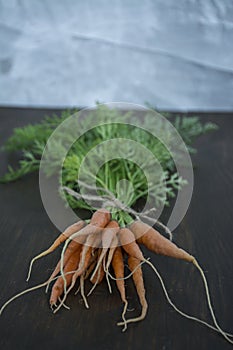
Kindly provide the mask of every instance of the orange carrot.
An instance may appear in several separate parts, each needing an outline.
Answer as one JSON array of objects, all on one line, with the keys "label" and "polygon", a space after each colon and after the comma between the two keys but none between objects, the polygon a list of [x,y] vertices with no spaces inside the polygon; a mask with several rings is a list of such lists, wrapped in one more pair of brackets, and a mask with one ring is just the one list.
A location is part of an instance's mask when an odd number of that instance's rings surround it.
[{"label": "orange carrot", "polygon": [[121,247],[117,247],[114,252],[111,264],[113,268],[116,279],[116,281],[117,287],[120,293],[122,301],[125,303],[126,301],[125,289],[124,274],[124,263],[122,251]]},{"label": "orange carrot", "polygon": [[[63,304],[64,306],[64,304],[66,297],[71,290],[74,286],[76,282],[78,277],[83,276],[83,281],[81,282],[84,282],[84,278],[86,270],[89,267],[91,260],[93,252],[93,248],[95,245],[95,247],[100,243],[101,239],[101,238],[100,234],[92,234],[87,237],[85,244],[83,244],[82,249],[80,254],[80,258],[76,267],[76,271],[72,276],[70,284],[69,282],[69,287],[67,291],[66,288],[66,282],[63,287],[64,291],[64,296],[59,305],[54,312],[55,313],[60,309]],[[88,305],[85,298],[84,293],[83,296],[86,306]],[[64,273],[61,277],[64,282]],[[83,288],[83,283],[82,286]]]},{"label": "orange carrot", "polygon": [[107,271],[111,263],[113,255],[117,247],[118,245],[119,247],[119,241],[118,236],[114,236],[109,249],[106,265],[106,269]]},{"label": "orange carrot", "polygon": [[119,224],[115,221],[111,220],[108,224],[103,230],[102,233],[102,248],[100,256],[99,256],[97,264],[95,269],[91,277],[91,281],[94,277],[94,276],[99,268],[110,246],[114,236],[116,235],[120,228],[119,229]]},{"label": "orange carrot", "polygon": [[112,262],[111,263],[115,274],[117,287],[120,293],[121,299],[124,304],[124,308],[122,314],[122,316],[124,327],[122,331],[125,331],[127,328],[125,317],[125,312],[126,314],[127,308],[128,302],[127,302],[125,290],[124,273],[124,262],[123,255],[121,247],[117,246],[115,250],[112,258]]},{"label": "orange carrot", "polygon": [[[110,294],[111,292],[112,294],[112,290],[109,278],[109,272],[108,274],[109,269],[113,256],[114,253],[116,249],[119,244],[119,241],[117,236],[114,236],[110,246],[109,249],[107,258],[108,259],[104,259],[104,269],[106,273],[106,278]],[[106,258],[106,256],[104,257]]]},{"label": "orange carrot", "polygon": [[[80,254],[83,246],[83,244],[72,240],[67,247],[67,248],[64,254],[63,266],[65,266],[68,261],[74,252],[78,250]],[[61,260],[59,260],[53,272],[49,278],[48,282],[50,282],[59,272],[61,268]],[[83,242],[84,244],[85,236],[80,236],[79,240]]]},{"label": "orange carrot", "polygon": [[177,247],[174,243],[169,240],[161,235],[160,233],[150,226],[140,221],[136,221],[130,225],[130,230],[133,232],[138,243],[145,245],[148,249],[158,254],[172,257],[190,262],[194,262],[195,258],[191,255],[182,249]]},{"label": "orange carrot", "polygon": [[140,316],[135,318],[129,319],[125,322],[129,323],[132,322],[136,322],[144,319],[146,315],[148,306],[145,296],[145,291],[143,278],[142,269],[140,265],[140,260],[129,255],[128,260],[128,264],[131,271],[131,272],[134,271],[133,276],[134,283],[136,288],[139,299],[142,307],[142,311]]},{"label": "orange carrot", "polygon": [[44,253],[48,254],[55,250],[58,246],[62,243],[74,233],[80,230],[85,226],[85,222],[83,221],[79,221],[75,223],[66,228],[64,232],[59,235],[59,236],[54,242]]},{"label": "orange carrot", "polygon": [[132,231],[127,228],[123,228],[119,231],[118,235],[119,235],[120,242],[123,248],[129,256],[132,256],[140,260],[141,261],[145,261],[145,259],[138,245],[135,240],[135,237]]},{"label": "orange carrot", "polygon": [[[107,225],[111,218],[111,215],[109,211],[105,209],[98,209],[92,216],[90,223],[85,227],[79,231],[70,236],[68,240],[66,241],[62,250],[61,257],[61,275],[63,275],[63,263],[65,251],[67,247],[70,240],[77,240],[81,236],[87,236],[87,241],[91,235],[93,238],[91,243],[85,242],[81,254],[81,260],[79,265],[78,270],[73,276],[72,283],[69,290],[73,288],[76,280],[85,270],[88,266],[90,259],[90,255],[93,247],[97,244],[94,240],[98,239],[98,235],[102,232],[103,228]],[[91,252],[89,250],[87,258],[85,267],[84,262],[86,258],[85,255],[87,251],[88,251],[90,247],[87,248],[86,245],[91,246]],[[64,286],[65,294],[66,296],[66,283]]]},{"label": "orange carrot", "polygon": [[95,284],[93,285],[99,284],[103,281],[105,274],[105,273],[104,269],[103,264],[99,263],[99,261],[102,251],[102,249],[99,249],[99,255],[97,261],[98,262],[96,266],[98,266],[98,267],[97,271],[96,268],[90,279],[91,283]]},{"label": "orange carrot", "polygon": [[30,278],[32,267],[34,262],[38,259],[49,254],[54,251],[54,250],[60,246],[60,244],[67,240],[67,238],[68,238],[76,232],[81,230],[84,227],[85,223],[84,221],[79,221],[70,226],[62,233],[59,236],[53,243],[50,247],[38,255],[33,258],[30,263],[27,279],[26,278],[27,282]]},{"label": "orange carrot", "polygon": [[97,249],[93,252],[92,253],[91,258],[89,262],[87,269],[86,267],[84,278],[87,279],[93,271],[96,265],[98,254]]},{"label": "orange carrot", "polygon": [[101,264],[98,269],[95,275],[89,280],[93,283],[91,284],[100,284],[104,278],[105,277],[105,273],[103,265]]},{"label": "orange carrot", "polygon": [[99,209],[93,214],[91,219],[90,224],[96,226],[103,228],[107,225],[111,218],[111,215],[109,211],[105,209]]},{"label": "orange carrot", "polygon": [[78,277],[85,273],[91,262],[91,260],[93,253],[93,247],[95,247],[100,243],[101,239],[101,235],[96,235],[92,234],[94,235],[89,235],[86,240],[85,244],[83,244],[81,252],[77,270],[76,271],[72,276],[72,282],[67,292],[68,294],[70,291],[74,286]]},{"label": "orange carrot", "polygon": [[[73,240],[79,241],[79,237],[82,236],[87,236],[91,234],[96,234],[100,233],[103,229],[109,222],[111,218],[111,215],[109,211],[105,209],[99,209],[93,214],[91,218],[90,223],[80,230],[76,232],[75,232],[70,236],[69,237],[68,241]],[[68,243],[66,242],[63,249],[65,249],[66,248]]]},{"label": "orange carrot", "polygon": [[80,271],[84,272],[87,268],[90,262],[91,257],[94,252],[94,250],[98,248],[100,244],[101,240],[101,235],[100,233],[98,234],[90,234],[87,238],[83,246],[81,253],[81,257],[78,269],[79,269],[79,273]]},{"label": "orange carrot", "polygon": [[[64,290],[64,280],[62,276],[60,276],[56,281],[54,285],[53,286],[50,298],[50,303],[51,307],[55,305],[56,307],[56,304],[60,296],[63,294]],[[80,250],[76,250],[70,257],[65,266],[64,267],[64,273],[70,272],[76,270],[78,266],[80,258]],[[69,286],[70,285],[72,280],[73,274],[70,273],[65,276],[66,281],[66,285]]]},{"label": "orange carrot", "polygon": [[104,229],[102,233],[102,248],[104,249],[108,249],[110,246],[113,238],[119,230],[120,228],[118,222],[114,220],[111,220],[108,224]]}]

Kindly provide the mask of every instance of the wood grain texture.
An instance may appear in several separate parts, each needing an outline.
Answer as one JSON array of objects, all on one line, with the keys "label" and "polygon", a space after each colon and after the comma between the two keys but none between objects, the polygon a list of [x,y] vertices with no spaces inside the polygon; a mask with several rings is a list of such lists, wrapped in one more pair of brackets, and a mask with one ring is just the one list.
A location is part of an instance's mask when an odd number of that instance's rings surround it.
[{"label": "wood grain texture", "polygon": [[[9,305],[0,318],[0,348],[5,350],[74,349],[118,350],[123,349],[155,349],[172,350],[179,349],[202,350],[207,349],[226,350],[232,348],[221,336],[201,325],[181,317],[167,304],[159,282],[149,267],[144,266],[145,285],[149,307],[147,318],[141,323],[129,325],[127,332],[123,334],[116,324],[120,319],[122,305],[118,292],[113,283],[113,294],[109,295],[106,283],[102,283],[89,298],[90,309],[86,311],[80,296],[70,295],[66,303],[71,307],[70,311],[63,309],[57,314],[53,316],[48,303],[49,296],[41,289],[24,296]],[[203,121],[215,121],[219,126],[219,131],[200,138],[196,144],[198,152],[193,158],[195,169],[195,185],[191,204],[187,213],[174,235],[175,242],[196,256],[206,273],[216,314],[220,324],[226,331],[233,331],[233,281],[232,277],[233,267],[232,249],[233,245],[233,217],[232,213],[233,197],[233,114],[199,114]],[[58,233],[45,212],[40,197],[37,174],[33,174],[13,183],[0,186],[0,276],[1,280],[0,299],[1,305],[11,296],[27,287],[46,280],[58,260],[59,251],[36,262],[30,282],[25,282],[29,261],[36,254],[48,246]],[[183,311],[202,318],[211,322],[204,295],[204,288],[199,273],[189,264],[169,258],[157,256],[144,250],[145,255],[149,256],[163,276],[172,299]],[[47,110],[7,109],[1,108],[0,113],[0,128],[1,144],[10,134],[13,127],[40,120]],[[129,305],[135,310],[128,313],[129,318],[140,313],[140,308],[132,281],[126,282]],[[5,171],[9,156],[1,152],[0,157],[1,175]],[[10,160],[14,162],[15,158],[11,156]],[[91,285],[87,284],[87,291]]]}]

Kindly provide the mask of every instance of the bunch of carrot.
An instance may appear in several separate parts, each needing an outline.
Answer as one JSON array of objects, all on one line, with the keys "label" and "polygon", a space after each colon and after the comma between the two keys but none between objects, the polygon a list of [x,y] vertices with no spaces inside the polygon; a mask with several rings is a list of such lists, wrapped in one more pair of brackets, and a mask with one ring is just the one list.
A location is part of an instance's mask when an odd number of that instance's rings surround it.
[{"label": "bunch of carrot", "polygon": [[[93,214],[89,224],[87,224],[83,221],[79,221],[70,226],[62,233],[58,237],[49,248],[38,255],[31,260],[27,281],[29,279],[34,261],[52,252],[64,242],[60,260],[48,280],[40,285],[27,289],[8,300],[0,309],[0,315],[8,304],[18,297],[28,292],[44,286],[48,289],[51,282],[55,281],[52,288],[50,298],[50,306],[54,313],[58,311],[62,306],[67,307],[65,303],[66,297],[75,285],[78,278],[80,279],[80,284],[79,288],[86,307],[89,308],[84,289],[84,282],[89,276],[93,286],[88,295],[92,292],[95,287],[106,277],[110,293],[111,289],[109,277],[115,280],[121,299],[124,304],[122,315],[122,321],[116,324],[123,327],[124,332],[127,328],[127,324],[140,321],[144,319],[147,313],[148,306],[147,302],[141,265],[146,262],[155,272],[160,282],[168,302],[178,313],[187,318],[198,322],[220,333],[229,343],[233,344],[231,338],[233,335],[222,330],[217,321],[212,306],[207,282],[204,273],[202,269],[194,257],[163,236],[153,228],[140,220],[133,221],[128,227],[120,227],[119,223],[111,218],[111,213],[106,209],[99,209]],[[155,253],[183,260],[194,264],[201,274],[204,283],[207,299],[208,306],[215,326],[213,326],[204,321],[189,315],[177,308],[170,298],[161,276],[153,264],[144,257],[139,245],[143,245],[148,249]],[[126,315],[128,303],[127,300],[124,280],[132,275],[141,306],[141,313],[138,317],[126,319]],[[128,266],[131,272],[126,278],[125,273],[125,257],[127,257]],[[109,272],[110,266],[114,270],[115,277]]]},{"label": "bunch of carrot", "polygon": [[[62,252],[61,258],[47,282],[49,284],[61,271],[61,275],[56,280],[52,288],[50,299],[50,305],[52,309],[55,307],[54,313],[64,304],[67,295],[75,285],[78,278],[80,278],[80,289],[86,305],[88,307],[87,301],[84,292],[83,284],[85,279],[90,276],[90,281],[94,284],[93,288],[102,281],[106,275],[110,289],[109,276],[109,269],[111,265],[115,274],[116,284],[125,307],[122,314],[123,322],[118,324],[124,325],[125,331],[127,323],[141,320],[146,316],[147,306],[141,263],[146,262],[139,245],[142,244],[150,250],[156,253],[169,256],[191,262],[195,261],[194,257],[189,254],[164,237],[154,229],[141,221],[135,221],[127,228],[121,228],[116,220],[111,220],[111,215],[109,211],[105,209],[99,209],[93,215],[89,224],[85,225],[85,221],[80,221],[68,227],[54,242],[51,247],[34,258],[31,262],[28,277],[29,279],[33,262],[39,258],[48,254],[55,250],[61,243],[65,242]],[[141,315],[137,318],[125,320],[125,315],[127,308],[127,303],[124,279],[124,263],[126,255],[128,263],[142,308]]]}]

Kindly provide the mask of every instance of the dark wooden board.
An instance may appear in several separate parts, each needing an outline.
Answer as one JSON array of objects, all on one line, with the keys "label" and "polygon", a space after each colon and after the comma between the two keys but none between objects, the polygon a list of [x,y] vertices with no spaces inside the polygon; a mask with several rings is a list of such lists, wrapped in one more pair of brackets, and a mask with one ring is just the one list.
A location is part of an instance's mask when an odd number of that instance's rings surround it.
[{"label": "dark wooden board", "polygon": [[[71,310],[62,309],[54,316],[48,305],[48,296],[40,289],[21,297],[10,304],[0,318],[0,347],[5,350],[74,349],[118,350],[122,349],[145,350],[154,349],[173,350],[177,349],[202,350],[207,349],[226,350],[232,348],[220,335],[201,325],[180,316],[168,305],[157,278],[149,268],[145,266],[144,271],[149,309],[147,318],[141,323],[129,325],[127,332],[123,334],[116,323],[120,318],[122,307],[118,293],[113,283],[113,295],[109,294],[105,282],[99,286],[89,299],[90,309],[86,310],[79,296],[70,295],[67,302]],[[232,213],[233,199],[233,114],[199,114],[203,121],[215,121],[219,126],[219,131],[200,138],[197,142],[198,153],[193,158],[195,165],[195,185],[191,204],[185,217],[174,233],[175,242],[196,256],[204,269],[208,280],[215,312],[220,323],[225,330],[233,331],[233,281],[232,277],[233,269],[232,249],[233,245],[233,217]],[[10,297],[29,286],[45,281],[58,258],[59,251],[37,262],[34,267],[31,281],[27,284],[25,280],[30,258],[49,245],[58,232],[48,218],[41,201],[38,185],[38,174],[33,174],[13,183],[0,186],[0,276],[1,280],[0,297],[1,305]],[[172,299],[180,308],[186,312],[212,322],[207,308],[203,285],[199,273],[190,264],[159,256],[147,252],[146,254],[161,272]],[[0,129],[1,145],[11,133],[13,127],[25,125],[31,122],[40,120],[46,112],[50,114],[54,111],[0,108]],[[130,307],[136,309],[127,315],[139,314],[140,310],[133,285],[127,280],[127,291]],[[0,158],[1,175],[6,169],[7,161],[12,160],[11,156],[1,153]]]}]

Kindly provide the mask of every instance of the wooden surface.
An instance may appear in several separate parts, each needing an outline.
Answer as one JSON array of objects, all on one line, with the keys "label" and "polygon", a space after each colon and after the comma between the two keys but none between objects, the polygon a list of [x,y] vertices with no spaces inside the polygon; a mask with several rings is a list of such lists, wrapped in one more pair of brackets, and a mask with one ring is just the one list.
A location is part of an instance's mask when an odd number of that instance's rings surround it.
[{"label": "wooden surface", "polygon": [[[115,322],[120,320],[122,305],[117,291],[113,283],[113,294],[109,295],[105,281],[100,285],[89,299],[90,309],[86,310],[79,296],[70,295],[67,301],[71,311],[63,309],[54,316],[49,308],[47,295],[40,289],[23,296],[10,304],[0,318],[0,348],[5,350],[22,349],[57,349],[94,349],[98,350],[143,349],[180,349],[207,349],[226,350],[232,348],[220,335],[206,327],[184,318],[178,314],[168,305],[157,278],[149,268],[144,266],[144,272],[149,310],[146,319],[141,323],[129,325],[127,332],[123,334]],[[232,256],[233,240],[233,217],[232,213],[233,199],[233,114],[200,114],[203,121],[212,120],[220,126],[219,131],[200,138],[196,144],[198,148],[198,154],[193,157],[195,165],[195,185],[191,204],[185,218],[175,232],[174,237],[175,242],[196,256],[206,273],[217,318],[224,329],[233,332],[233,260]],[[0,297],[1,305],[10,297],[29,286],[45,281],[58,259],[59,251],[35,263],[30,283],[25,282],[26,275],[30,258],[48,246],[58,233],[45,212],[40,197],[37,174],[33,174],[13,183],[0,186],[0,276],[1,280]],[[145,252],[162,274],[171,297],[175,304],[186,312],[212,322],[207,308],[203,285],[199,273],[190,264]],[[1,145],[10,134],[13,128],[40,120],[47,111],[1,108],[0,113],[0,129]],[[127,280],[127,296],[132,310],[127,316],[139,314],[140,310],[132,282]],[[9,160],[14,161],[14,157],[1,153],[0,157],[1,175],[6,169],[6,165]]]}]

